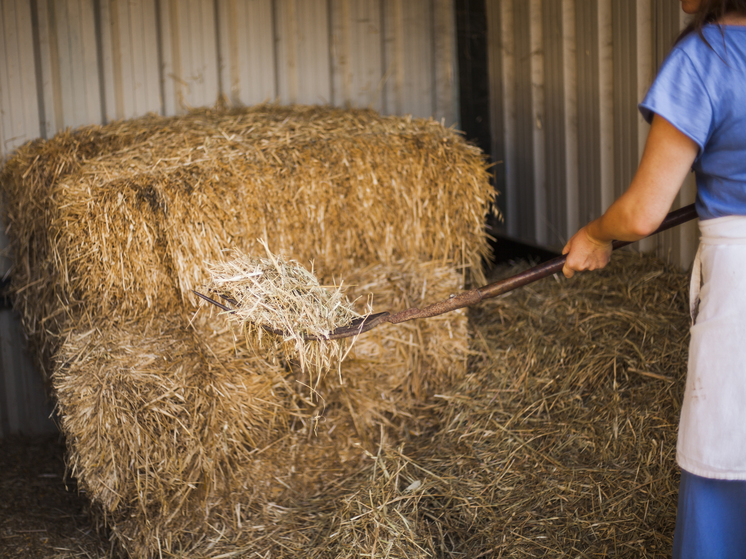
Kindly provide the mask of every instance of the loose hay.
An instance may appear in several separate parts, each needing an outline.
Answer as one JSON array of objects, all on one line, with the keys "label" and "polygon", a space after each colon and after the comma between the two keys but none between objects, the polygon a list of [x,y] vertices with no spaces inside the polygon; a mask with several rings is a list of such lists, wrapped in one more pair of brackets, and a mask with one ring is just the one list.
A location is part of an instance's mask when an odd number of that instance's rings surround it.
[{"label": "loose hay", "polygon": [[[615,253],[609,268],[566,280],[547,279],[470,310],[472,334],[470,366],[414,405],[391,403],[390,421],[402,429],[381,428],[366,453],[338,436],[357,415],[345,412],[346,396],[354,400],[355,385],[323,386],[327,403],[313,437],[306,416],[287,416],[307,425],[251,457],[249,469],[221,468],[235,475],[231,505],[210,513],[213,530],[200,541],[181,536],[192,544],[175,557],[270,557],[275,559],[442,558],[616,557],[632,559],[670,557],[675,515],[678,472],[674,462],[676,429],[684,383],[688,337],[687,274],[651,258]],[[154,541],[148,522],[169,529],[153,509],[141,527],[142,515],[128,516],[126,508],[113,522],[118,535]],[[216,363],[209,374],[188,385],[191,390],[224,390],[226,372]],[[14,524],[9,518],[0,540],[16,544],[46,534],[42,523],[22,525],[33,533],[9,533]],[[380,290],[390,282],[417,275],[416,270],[394,266],[379,273],[380,283],[364,289]],[[111,368],[123,358],[120,375],[126,380],[127,364],[134,357],[124,344],[104,366]],[[222,442],[213,446],[211,456],[221,465],[245,459],[235,454],[221,455]],[[133,470],[148,471],[145,456],[124,448]],[[80,555],[49,549],[33,556],[45,559],[71,559]],[[226,338],[217,333],[207,343],[222,356]],[[168,421],[155,402],[143,412],[159,421]],[[421,295],[424,282],[411,281],[406,297]],[[292,386],[288,372],[276,367],[278,382]],[[6,476],[3,482],[17,495],[18,479]],[[45,496],[34,495],[26,508],[32,513]],[[194,507],[197,525],[205,519],[196,501],[184,505]],[[134,429],[130,415],[113,429]],[[146,490],[168,481],[155,474]],[[124,409],[138,409],[128,403],[129,391],[121,396]],[[90,552],[84,557],[115,559],[108,554]],[[241,521],[239,534],[222,529]],[[241,405],[243,401],[227,399],[217,406]],[[61,547],[77,548],[77,534]],[[173,397],[163,411],[177,411]],[[185,337],[189,330],[179,327],[176,336]],[[414,322],[424,328],[434,319]],[[429,279],[428,287],[448,273]],[[500,272],[505,275],[519,271],[513,267]],[[205,459],[201,465],[220,472]],[[382,375],[380,389],[390,388]],[[147,404],[146,394],[134,395]],[[365,390],[372,401],[374,389]],[[177,461],[170,456],[167,469]]]},{"label": "loose hay", "polygon": [[225,315],[245,332],[249,345],[274,350],[297,357],[302,370],[310,371],[318,379],[332,367],[339,367],[347,349],[347,340],[328,340],[329,335],[336,329],[347,326],[355,319],[364,316],[357,313],[346,299],[340,286],[332,287],[321,286],[314,274],[293,260],[287,261],[281,256],[272,254],[264,241],[260,243],[266,251],[266,259],[241,254],[228,261],[208,266],[211,277],[204,289],[220,301],[229,302],[233,308]]}]

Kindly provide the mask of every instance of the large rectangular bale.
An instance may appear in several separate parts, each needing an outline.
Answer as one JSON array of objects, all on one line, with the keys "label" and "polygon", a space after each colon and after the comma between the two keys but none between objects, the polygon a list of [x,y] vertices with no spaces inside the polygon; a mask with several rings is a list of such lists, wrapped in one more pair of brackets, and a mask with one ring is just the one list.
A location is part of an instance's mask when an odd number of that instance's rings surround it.
[{"label": "large rectangular bale", "polygon": [[217,260],[230,248],[252,254],[264,238],[273,251],[284,252],[303,264],[312,262],[322,281],[337,279],[363,265],[413,259],[468,267],[470,278],[482,279],[481,264],[488,251],[482,224],[492,196],[483,153],[434,121],[380,116],[373,112],[314,107],[265,106],[228,112],[197,111],[182,117],[151,117],[63,133],[48,141],[26,144],[9,162],[1,177],[7,224],[16,259],[13,280],[25,325],[49,360],[49,342],[70,318],[85,313],[131,317],[147,309],[181,309],[191,290],[205,280],[204,261]]},{"label": "large rectangular bale", "polygon": [[[180,317],[130,321],[107,327],[82,328],[68,335],[58,352],[53,381],[64,433],[67,437],[70,468],[122,545],[135,557],[147,557],[158,551],[195,556],[216,549],[250,543],[255,534],[249,527],[263,523],[267,507],[276,506],[291,510],[307,495],[334,491],[341,474],[352,475],[385,434],[392,441],[422,429],[415,411],[425,392],[434,395],[464,375],[468,350],[467,318],[464,312],[415,323],[385,326],[358,339],[340,370],[331,372],[311,389],[309,373],[266,359],[215,313],[208,309],[189,320]],[[420,304],[446,297],[463,279],[452,270],[429,263],[400,263],[368,267],[350,279],[383,305]]]}]

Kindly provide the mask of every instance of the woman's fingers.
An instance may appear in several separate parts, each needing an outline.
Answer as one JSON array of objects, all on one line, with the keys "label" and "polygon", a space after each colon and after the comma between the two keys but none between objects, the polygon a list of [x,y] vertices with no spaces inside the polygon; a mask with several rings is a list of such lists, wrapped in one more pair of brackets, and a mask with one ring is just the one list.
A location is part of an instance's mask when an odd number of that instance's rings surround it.
[{"label": "woman's fingers", "polygon": [[563,267],[563,273],[567,278],[571,278],[577,272],[602,268],[608,263],[612,248],[610,243],[601,243],[589,236],[584,227],[574,235],[563,249],[563,254],[567,254],[567,258]]},{"label": "woman's fingers", "polygon": [[575,272],[570,268],[568,266],[566,261],[563,267],[562,271],[565,277],[569,279],[573,277]]}]

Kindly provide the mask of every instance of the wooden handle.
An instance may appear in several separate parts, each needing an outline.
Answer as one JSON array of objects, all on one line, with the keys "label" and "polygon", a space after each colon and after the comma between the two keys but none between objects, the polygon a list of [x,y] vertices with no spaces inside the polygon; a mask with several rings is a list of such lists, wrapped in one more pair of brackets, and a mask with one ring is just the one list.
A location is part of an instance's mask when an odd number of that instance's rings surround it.
[{"label": "wooden handle", "polygon": [[[462,293],[456,296],[421,309],[415,308],[407,309],[389,317],[385,320],[392,323],[397,323],[418,318],[425,318],[435,316],[461,308],[473,305],[483,300],[495,297],[560,272],[564,266],[567,256],[562,255],[511,277],[477,288]],[[668,214],[658,229],[649,236],[651,236],[697,218],[695,207],[691,204]],[[622,241],[614,241],[612,245],[613,250],[629,245],[632,242]]]}]

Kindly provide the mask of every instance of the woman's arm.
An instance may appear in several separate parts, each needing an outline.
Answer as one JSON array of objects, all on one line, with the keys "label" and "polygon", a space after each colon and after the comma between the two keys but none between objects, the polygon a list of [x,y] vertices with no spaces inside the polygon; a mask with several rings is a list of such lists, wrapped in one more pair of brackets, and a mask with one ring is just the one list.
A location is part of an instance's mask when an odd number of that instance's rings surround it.
[{"label": "woman's arm", "polygon": [[627,191],[611,205],[604,215],[588,224],[577,232],[564,247],[563,252],[567,257],[563,272],[566,277],[572,277],[576,271],[592,270],[604,267],[609,262],[612,240],[635,241],[641,239],[654,232],[663,221],[698,153],[698,145],[666,120],[656,114],[653,119],[639,167]]}]

